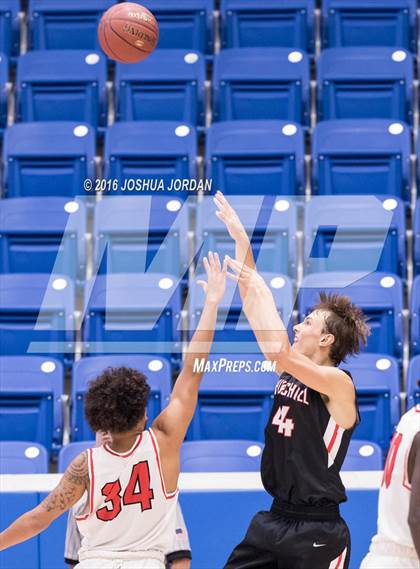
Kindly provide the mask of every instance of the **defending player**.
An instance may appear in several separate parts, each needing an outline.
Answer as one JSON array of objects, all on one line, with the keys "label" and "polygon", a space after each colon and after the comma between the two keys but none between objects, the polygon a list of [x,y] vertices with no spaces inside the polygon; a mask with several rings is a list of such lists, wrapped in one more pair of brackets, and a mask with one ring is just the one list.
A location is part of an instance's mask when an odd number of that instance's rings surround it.
[{"label": "defending player", "polygon": [[351,376],[337,367],[346,356],[359,351],[360,342],[365,342],[369,331],[363,313],[346,296],[321,294],[320,302],[303,322],[294,327],[295,339],[290,346],[287,330],[279,316],[270,289],[256,271],[249,240],[238,216],[221,193],[216,194],[217,215],[225,224],[236,245],[236,260],[228,259],[228,263],[234,272],[232,278],[239,283],[244,310],[266,359],[276,362],[276,371],[283,370],[275,389],[273,407],[266,429],[261,471],[263,484],[274,499],[271,511],[257,513],[252,520],[245,539],[234,549],[224,569],[342,569],[348,567],[350,554],[350,535],[345,521],[340,517],[339,504],[347,499],[339,474],[353,431],[359,420],[355,391]]},{"label": "defending player", "polygon": [[382,483],[379,495],[378,520],[378,534],[373,537],[368,554],[362,562],[361,569],[420,569],[420,414],[420,403],[403,415],[397,427],[387,456]]},{"label": "defending player", "polygon": [[0,551],[37,535],[49,526],[52,521],[79,501],[83,496],[77,516],[78,526],[83,536],[82,547],[79,553],[79,569],[164,569],[164,554],[171,549],[175,527],[177,491],[181,445],[195,410],[202,373],[193,371],[195,357],[207,357],[212,344],[217,316],[218,306],[224,294],[227,268],[225,260],[222,268],[217,254],[209,253],[209,260],[203,260],[209,282],[197,281],[205,290],[205,302],[200,321],[188,348],[183,369],[174,386],[169,404],[153,422],[151,429],[145,430],[147,400],[150,389],[143,374],[128,368],[108,368],[90,386],[85,399],[85,415],[92,430],[112,433],[112,443],[83,452],[68,467],[59,484],[40,505],[23,515],[0,534]]}]

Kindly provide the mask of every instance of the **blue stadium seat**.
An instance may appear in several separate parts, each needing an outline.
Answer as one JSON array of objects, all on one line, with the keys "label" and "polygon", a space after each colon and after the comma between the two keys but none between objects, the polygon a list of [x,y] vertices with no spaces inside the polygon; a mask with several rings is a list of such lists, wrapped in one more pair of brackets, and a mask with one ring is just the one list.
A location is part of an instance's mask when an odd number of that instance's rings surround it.
[{"label": "blue stadium seat", "polygon": [[178,0],[174,2],[166,0],[148,0],[147,7],[156,16],[159,26],[159,36],[158,49],[184,49],[195,50],[207,54],[213,54],[213,36],[214,20],[213,11],[214,9],[213,0]]},{"label": "blue stadium seat", "polygon": [[[277,199],[273,196],[231,196],[229,201],[238,213],[242,223],[251,239],[252,248],[259,271],[285,274],[296,279],[297,259],[296,233],[297,229],[297,208],[293,200]],[[209,198],[205,198],[197,206],[197,218],[195,233],[202,246],[200,253],[200,259],[210,251],[216,251],[222,260],[226,254],[235,259],[235,244],[227,231],[225,224],[215,215],[209,215],[209,211],[215,206],[209,202]]]},{"label": "blue stadium seat", "polygon": [[146,355],[130,355],[126,356],[111,355],[83,358],[73,365],[72,378],[72,406],[71,429],[73,441],[81,441],[93,439],[95,435],[91,430],[84,416],[84,397],[89,386],[89,382],[93,380],[107,368],[125,366],[135,369],[145,374],[151,390],[147,408],[148,424],[152,422],[166,405],[169,400],[171,389],[171,367],[169,362],[163,358]]},{"label": "blue stadium seat", "polygon": [[183,202],[174,197],[129,195],[125,197],[121,196],[107,196],[97,204],[95,211],[94,232],[95,262],[100,268],[102,274],[135,272],[142,273],[148,271],[161,273],[165,272],[180,278],[188,271],[188,248],[185,240],[188,232],[188,207],[182,207]]},{"label": "blue stadium seat", "polygon": [[173,355],[174,359],[179,359],[180,349],[180,335],[179,324],[181,304],[180,288],[173,276],[165,274],[120,274],[102,275],[88,281],[85,291],[85,316],[83,333],[84,353],[90,355],[124,353],[137,353],[158,354],[162,356]]},{"label": "blue stadium seat", "polygon": [[417,52],[417,33],[416,0],[322,0],[322,15],[323,43],[324,47],[377,46],[390,46],[401,47]]},{"label": "blue stadium seat", "polygon": [[300,318],[303,318],[318,301],[320,291],[335,292],[349,296],[355,304],[361,307],[364,312],[369,318],[369,323],[372,333],[368,340],[366,351],[373,353],[381,353],[395,356],[401,361],[403,346],[403,289],[402,282],[398,276],[379,272],[368,274],[357,272],[325,272],[307,275],[302,282],[299,294],[299,306]]},{"label": "blue stadium seat", "polygon": [[116,100],[116,117],[117,121],[156,120],[179,121],[194,125],[204,125],[205,117],[205,80],[206,76],[205,59],[201,53],[182,50],[162,50],[158,49],[144,61],[134,64],[117,64],[115,78]]},{"label": "blue stadium seat", "polygon": [[304,124],[309,124],[309,89],[310,85],[309,60],[305,52],[282,48],[234,48],[223,50],[215,57],[213,75],[213,120],[268,119],[289,120]]},{"label": "blue stadium seat", "polygon": [[0,360],[1,380],[0,405],[0,440],[26,441],[31,440],[44,446],[49,452],[60,447],[63,433],[63,420],[62,403],[64,370],[61,364],[58,360],[49,357],[29,356],[1,356]]},{"label": "blue stadium seat", "polygon": [[4,441],[0,441],[0,475],[11,474],[48,474],[48,454],[44,446],[33,442]]},{"label": "blue stadium seat", "polygon": [[314,130],[312,145],[313,163],[313,193],[326,195],[341,194],[364,195],[383,195],[400,197],[409,203],[410,197],[410,160],[411,138],[410,129],[406,124],[382,119],[369,119],[359,120],[343,119],[319,122]]},{"label": "blue stadium seat", "polygon": [[73,460],[81,453],[88,449],[94,446],[93,440],[87,440],[89,441],[73,442],[68,444],[62,447],[59,453],[58,458],[58,467],[57,469],[59,473],[63,473],[68,467]]},{"label": "blue stadium seat", "polygon": [[206,441],[195,441],[185,442],[181,448],[181,472],[259,472],[260,468],[261,456],[263,449],[263,445],[260,441],[244,440],[210,440]]},{"label": "blue stadium seat", "polygon": [[[397,273],[401,278],[405,278],[407,265],[406,252],[406,231],[405,204],[399,198],[376,198],[372,196],[360,197],[356,204],[353,196],[317,196],[305,205],[304,239],[305,247],[305,268],[308,272],[377,270],[385,272]],[[334,253],[329,254],[333,245]]]},{"label": "blue stadium seat", "polygon": [[75,296],[73,283],[69,278],[58,275],[21,273],[0,275],[0,355],[46,354],[61,360],[71,358],[73,353]]},{"label": "blue stadium seat", "polygon": [[356,388],[357,398],[361,420],[360,425],[356,428],[355,435],[356,439],[364,439],[377,443],[386,453],[395,428],[400,418],[400,400],[399,369],[397,360],[386,355],[365,353],[349,358],[345,363],[339,364],[342,368],[350,371]]},{"label": "blue stadium seat", "polygon": [[413,56],[405,50],[388,47],[358,47],[354,48],[335,48],[324,50],[320,55],[317,62],[318,110],[319,120],[342,119],[388,118],[412,123],[413,117]]},{"label": "blue stadium seat", "polygon": [[18,59],[16,84],[17,96],[17,116],[20,121],[80,121],[89,123],[94,127],[105,126],[107,118],[107,74],[106,57],[100,53],[83,50],[64,51],[60,50],[29,52]]},{"label": "blue stadium seat", "polygon": [[383,468],[383,453],[381,447],[375,443],[367,440],[351,440],[341,471],[381,471]]},{"label": "blue stadium seat", "polygon": [[[226,346],[229,342],[232,347],[227,351],[233,351],[235,346],[241,346],[241,351],[247,350],[252,353],[261,353],[255,342],[255,337],[242,310],[242,303],[236,283],[230,279],[226,280],[226,291],[219,307],[214,338],[215,342],[223,343],[223,352],[226,353]],[[289,277],[275,273],[268,273],[260,272],[261,276],[265,279],[271,290],[277,307],[290,334],[293,324],[292,314],[294,301],[293,283]],[[196,328],[204,305],[204,293],[202,287],[194,282],[189,286],[189,331],[190,337]],[[205,275],[196,274],[193,280],[206,279]],[[213,344],[213,351],[218,353],[217,344]],[[249,350],[245,346],[248,342]]]},{"label": "blue stadium seat", "polygon": [[84,277],[85,259],[86,210],[83,201],[70,201],[65,198],[55,197],[35,198],[0,199],[0,273],[17,273],[24,272],[65,274],[74,280]]},{"label": "blue stadium seat", "polygon": [[64,196],[68,197],[85,193],[82,182],[87,178],[94,178],[95,166],[94,160],[95,152],[95,132],[89,125],[75,122],[36,122],[16,124],[6,129],[4,137],[3,158],[5,164],[4,177],[4,184],[6,188],[7,197],[50,196]]},{"label": "blue stadium seat", "polygon": [[[7,124],[8,106],[8,92],[7,85],[9,73],[9,64],[7,56],[0,52],[0,128],[4,128]],[[1,12],[0,14],[0,23],[1,21]]]},{"label": "blue stadium seat", "polygon": [[[420,272],[420,198],[416,202],[416,206],[413,215],[413,241],[414,243],[413,248],[414,256],[413,261],[414,275],[418,275]],[[420,168],[418,178],[420,181]],[[418,161],[419,169],[420,165]],[[420,152],[420,146],[419,149]]]},{"label": "blue stadium seat", "polygon": [[208,130],[206,148],[207,177],[213,179],[213,186],[228,195],[236,194],[243,195],[304,195],[304,141],[302,128],[298,124],[272,120],[238,121],[215,122]]},{"label": "blue stadium seat", "polygon": [[[163,194],[169,191],[178,198],[183,199],[187,197],[188,192],[170,190],[174,179],[195,179],[197,175],[196,166],[197,144],[195,129],[190,126],[171,121],[145,121],[143,122],[121,122],[113,125],[107,129],[105,141],[105,177],[112,181],[117,180],[116,187],[112,187],[112,193],[147,195]],[[136,181],[132,184],[126,180]]]},{"label": "blue stadium seat", "polygon": [[406,385],[407,395],[407,409],[409,409],[415,405],[420,403],[420,354],[410,359],[407,375],[407,381]]},{"label": "blue stadium seat", "polygon": [[315,46],[314,18],[315,12],[315,0],[284,0],[280,2],[276,0],[230,0],[221,0],[222,38],[222,47],[293,47],[312,52]]},{"label": "blue stadium seat", "polygon": [[29,0],[28,14],[30,37],[30,49],[36,50],[75,49],[99,49],[99,44],[97,34],[97,27],[103,12],[115,4],[114,0],[65,0]]},{"label": "blue stadium seat", "polygon": [[411,290],[410,311],[411,320],[410,324],[411,328],[411,352],[413,355],[420,354],[420,275],[417,275],[413,281]]},{"label": "blue stadium seat", "polygon": [[260,352],[259,354],[223,354],[219,355],[211,354],[209,358],[210,366],[218,366],[215,371],[206,372],[199,389],[198,404],[188,434],[188,439],[193,440],[216,439],[240,439],[264,441],[264,430],[271,411],[274,389],[278,379],[278,375]]},{"label": "blue stadium seat", "polygon": [[19,16],[20,6],[20,0],[0,0],[0,51],[8,56],[18,56],[20,49],[20,20]]}]

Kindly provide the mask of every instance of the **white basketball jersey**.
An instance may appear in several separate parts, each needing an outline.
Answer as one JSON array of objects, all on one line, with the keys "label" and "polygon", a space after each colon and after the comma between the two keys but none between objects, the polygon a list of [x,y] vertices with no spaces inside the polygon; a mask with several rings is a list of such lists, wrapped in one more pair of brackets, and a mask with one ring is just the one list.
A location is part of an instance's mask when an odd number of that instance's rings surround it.
[{"label": "white basketball jersey", "polygon": [[384,470],[383,478],[379,496],[378,517],[378,537],[414,549],[414,545],[408,524],[408,518],[411,488],[408,478],[407,468],[408,458],[415,435],[420,431],[420,406],[419,404],[403,415],[396,429],[388,454]]},{"label": "white basketball jersey", "polygon": [[172,493],[166,492],[161,466],[158,445],[154,433],[149,429],[138,436],[131,449],[124,453],[116,453],[108,444],[88,450],[90,487],[89,495],[85,498],[76,518],[79,530],[83,537],[79,556],[80,560],[97,557],[140,558],[155,558],[163,561],[165,554],[172,548],[175,531],[178,490]]}]

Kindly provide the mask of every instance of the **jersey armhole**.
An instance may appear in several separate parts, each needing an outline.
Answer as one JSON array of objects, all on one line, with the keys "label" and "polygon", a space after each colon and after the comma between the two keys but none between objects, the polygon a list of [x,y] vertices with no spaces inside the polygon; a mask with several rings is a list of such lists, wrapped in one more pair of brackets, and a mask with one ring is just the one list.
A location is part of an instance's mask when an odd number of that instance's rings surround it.
[{"label": "jersey armhole", "polygon": [[88,465],[89,485],[89,489],[86,490],[86,497],[83,509],[84,512],[88,507],[88,513],[82,514],[78,516],[75,515],[75,521],[83,521],[87,519],[91,515],[93,511],[94,495],[94,478],[93,455],[93,448],[87,449],[88,457]]},{"label": "jersey armhole", "polygon": [[154,450],[157,464],[161,481],[162,490],[164,495],[166,499],[171,499],[178,495],[178,488],[173,492],[168,493],[165,485],[162,468],[161,466],[159,446],[155,435],[151,427],[149,429],[150,436]]}]

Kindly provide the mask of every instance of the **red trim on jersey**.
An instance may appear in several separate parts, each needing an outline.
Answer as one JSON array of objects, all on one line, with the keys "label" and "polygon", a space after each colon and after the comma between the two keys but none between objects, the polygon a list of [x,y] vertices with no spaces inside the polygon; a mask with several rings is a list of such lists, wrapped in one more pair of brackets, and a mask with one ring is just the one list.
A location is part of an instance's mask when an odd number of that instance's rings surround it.
[{"label": "red trim on jersey", "polygon": [[174,498],[177,494],[178,490],[175,490],[175,491],[171,493],[167,493],[166,490],[163,477],[160,461],[159,453],[157,445],[157,441],[155,440],[155,436],[151,428],[149,430],[150,436],[153,446],[155,453],[157,463],[160,477],[161,481],[162,490],[166,499],[170,499]]},{"label": "red trim on jersey", "polygon": [[338,559],[337,565],[336,565],[334,569],[339,569],[340,567],[343,554],[344,553],[341,553]]},{"label": "red trim on jersey", "polygon": [[94,478],[93,455],[93,449],[89,448],[88,450],[90,470],[90,474],[89,497],[89,513],[85,515],[81,516],[75,516],[76,521],[83,521],[87,519],[91,515],[93,511],[94,497]]},{"label": "red trim on jersey", "polygon": [[106,451],[114,456],[116,456],[120,458],[127,458],[132,455],[139,446],[142,440],[142,432],[135,441],[132,447],[129,451],[124,454],[125,453],[118,453],[109,448],[107,444],[104,444],[103,447]]},{"label": "red trim on jersey", "polygon": [[328,453],[330,453],[337,437],[339,429],[339,425],[337,424],[336,423],[333,434],[327,448]]}]

